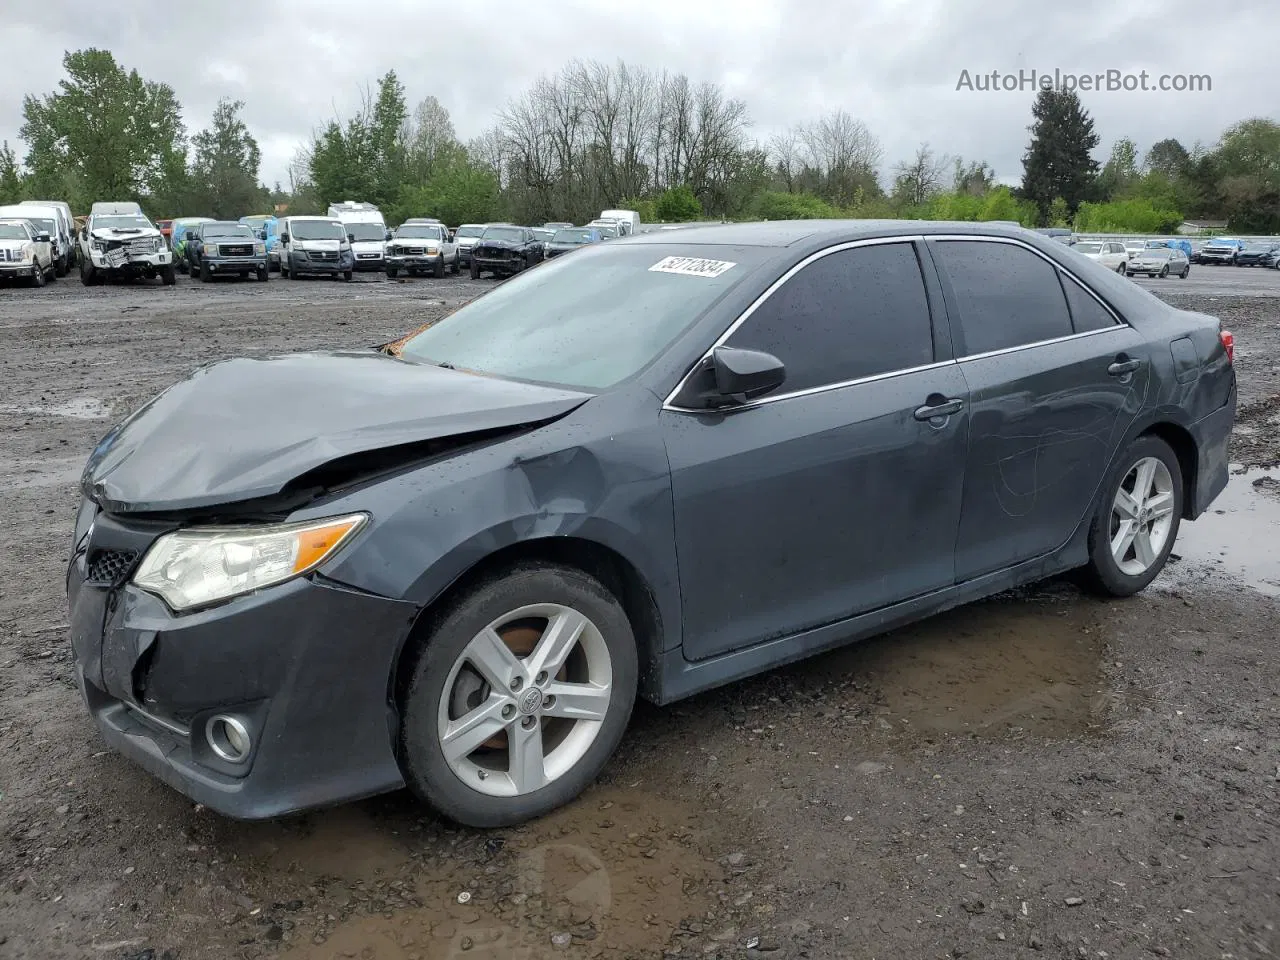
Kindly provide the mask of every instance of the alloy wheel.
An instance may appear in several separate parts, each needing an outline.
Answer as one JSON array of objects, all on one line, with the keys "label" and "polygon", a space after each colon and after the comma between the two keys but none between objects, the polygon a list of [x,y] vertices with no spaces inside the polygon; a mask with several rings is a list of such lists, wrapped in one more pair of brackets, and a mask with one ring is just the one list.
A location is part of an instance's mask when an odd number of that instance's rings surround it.
[{"label": "alloy wheel", "polygon": [[1157,457],[1147,457],[1138,461],[1124,477],[1114,498],[1110,524],[1110,539],[1112,555],[1121,572],[1129,576],[1140,576],[1150,569],[1165,548],[1172,528],[1175,499],[1173,479],[1167,465]]},{"label": "alloy wheel", "polygon": [[600,629],[579,611],[559,603],[540,603],[517,608],[491,622],[469,642],[452,666],[439,703],[437,730],[442,754],[454,774],[472,789],[494,797],[513,797],[533,793],[567,773],[583,758],[598,734],[608,712],[613,682],[612,659]]}]

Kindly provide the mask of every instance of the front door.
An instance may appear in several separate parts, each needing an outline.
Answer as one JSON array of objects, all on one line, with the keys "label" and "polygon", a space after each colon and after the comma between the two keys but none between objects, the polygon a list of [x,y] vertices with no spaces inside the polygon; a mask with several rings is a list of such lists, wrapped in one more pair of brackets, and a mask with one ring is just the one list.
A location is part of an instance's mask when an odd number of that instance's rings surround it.
[{"label": "front door", "polygon": [[914,245],[903,241],[841,248],[803,266],[725,340],[727,346],[767,351],[784,360],[788,378],[775,392],[725,414],[663,410],[662,419],[671,468],[686,658],[701,659],[829,623],[951,585],[954,579],[953,552],[959,519],[968,421],[963,377],[954,363],[935,363],[932,320]]}]

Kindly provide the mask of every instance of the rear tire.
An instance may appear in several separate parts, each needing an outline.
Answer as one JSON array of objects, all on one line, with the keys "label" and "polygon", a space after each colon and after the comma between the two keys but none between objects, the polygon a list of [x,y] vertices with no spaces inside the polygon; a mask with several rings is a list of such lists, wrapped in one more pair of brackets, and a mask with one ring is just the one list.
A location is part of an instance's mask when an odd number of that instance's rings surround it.
[{"label": "rear tire", "polygon": [[[598,581],[576,568],[527,563],[483,583],[445,610],[415,653],[401,715],[400,752],[405,779],[417,796],[448,817],[467,826],[487,828],[513,825],[547,813],[573,800],[596,779],[621,740],[635,701],[638,673],[637,649],[633,629],[617,599]],[[502,731],[446,757],[441,728],[483,711],[490,698],[496,709],[472,728],[501,724]],[[500,673],[509,664],[521,680],[504,687],[485,679],[469,652],[488,654],[488,647],[474,643],[497,631],[502,646],[483,659]],[[569,719],[544,697],[564,701],[591,691],[591,684],[604,691],[575,705],[598,713],[595,719]],[[550,653],[557,644],[537,645],[559,628],[571,639],[546,672],[534,674],[533,657]],[[535,686],[545,693],[529,701],[508,691],[533,694]],[[536,759],[533,765],[516,764],[516,757]],[[518,736],[526,746],[525,750],[512,749]]]},{"label": "rear tire", "polygon": [[[388,266],[385,271],[388,279],[396,279],[398,275],[398,268],[394,267]],[[411,269],[408,273],[412,274]]]},{"label": "rear tire", "polygon": [[454,276],[458,276],[460,272],[460,260],[456,253],[451,265],[451,271]]},{"label": "rear tire", "polygon": [[1094,592],[1115,597],[1127,597],[1145,588],[1162,570],[1175,543],[1183,510],[1184,487],[1180,464],[1174,452],[1164,440],[1152,435],[1136,438],[1117,458],[1116,466],[1105,485],[1088,533],[1089,562],[1079,571],[1082,584]]},{"label": "rear tire", "polygon": [[55,276],[60,278],[66,275],[69,270],[69,259],[66,255],[58,257],[54,262],[54,268]]}]

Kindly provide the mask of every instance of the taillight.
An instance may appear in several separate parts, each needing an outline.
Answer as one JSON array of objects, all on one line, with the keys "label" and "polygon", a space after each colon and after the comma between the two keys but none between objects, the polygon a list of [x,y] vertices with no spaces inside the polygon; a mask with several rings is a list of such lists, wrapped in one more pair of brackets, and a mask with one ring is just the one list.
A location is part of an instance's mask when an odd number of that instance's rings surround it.
[{"label": "taillight", "polygon": [[1220,333],[1220,339],[1222,344],[1225,349],[1230,363],[1234,363],[1234,347],[1235,343],[1233,334],[1229,331],[1223,330]]}]

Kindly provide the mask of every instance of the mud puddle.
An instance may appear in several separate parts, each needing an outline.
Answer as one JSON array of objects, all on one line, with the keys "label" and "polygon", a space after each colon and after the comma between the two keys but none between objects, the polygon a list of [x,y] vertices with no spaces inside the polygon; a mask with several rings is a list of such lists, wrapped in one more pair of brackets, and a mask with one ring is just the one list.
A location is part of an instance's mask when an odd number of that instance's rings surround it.
[{"label": "mud puddle", "polygon": [[50,416],[86,420],[102,419],[107,417],[110,412],[108,405],[100,399],[91,397],[81,397],[57,404],[21,406],[13,405],[0,405],[0,413],[26,415]]},{"label": "mud puddle", "polygon": [[701,854],[702,835],[696,812],[666,798],[634,789],[598,786],[567,807],[533,823],[507,831],[480,832],[451,827],[429,817],[404,794],[250,829],[229,830],[218,848],[261,872],[273,889],[295,877],[306,877],[325,902],[324,911],[307,909],[306,903],[264,905],[253,919],[280,928],[273,938],[286,941],[280,956],[292,960],[432,960],[455,957],[530,960],[541,958],[656,955],[683,920],[703,914],[713,902],[712,888],[721,876],[720,868]]},{"label": "mud puddle", "polygon": [[1193,523],[1182,523],[1173,553],[1178,559],[1170,563],[1158,582],[1164,585],[1197,584],[1230,581],[1241,583],[1268,595],[1280,596],[1280,469],[1240,469],[1232,472],[1228,485],[1206,514]]},{"label": "mud puddle", "polygon": [[40,460],[15,460],[4,473],[5,481],[10,489],[42,488],[76,483],[83,472],[84,459],[83,455],[69,458],[52,458]]},{"label": "mud puddle", "polygon": [[1111,695],[1102,671],[1106,607],[1084,598],[1069,584],[1051,582],[1030,592],[1011,594],[966,606],[742,685],[743,726],[751,736],[792,738],[769,714],[785,717],[786,727],[811,726],[815,712],[823,721],[825,733],[807,747],[833,759],[836,752],[848,760],[876,744],[906,739],[934,740],[957,736],[1066,738],[1102,728]]}]

